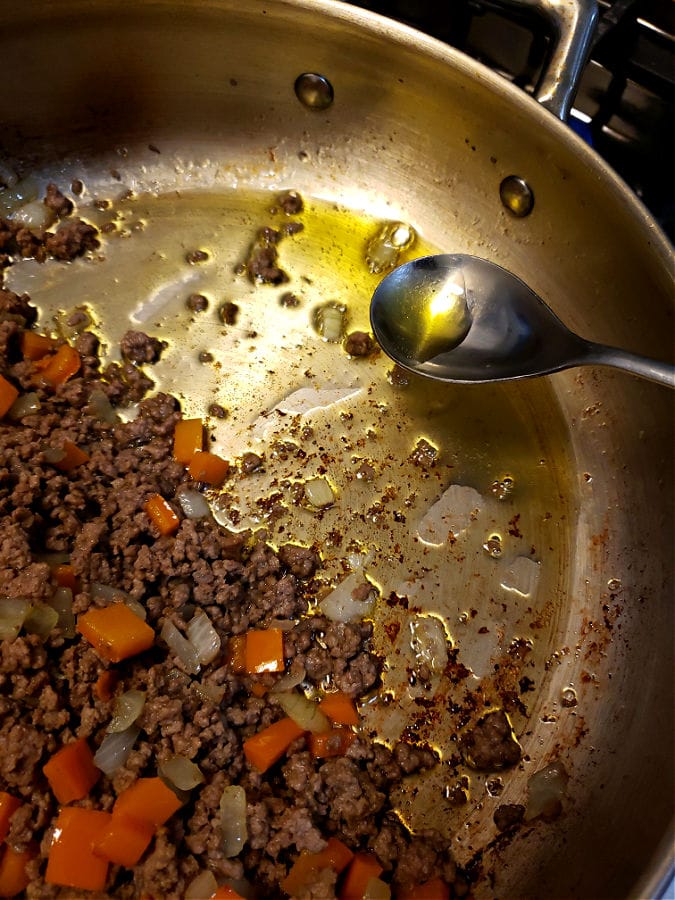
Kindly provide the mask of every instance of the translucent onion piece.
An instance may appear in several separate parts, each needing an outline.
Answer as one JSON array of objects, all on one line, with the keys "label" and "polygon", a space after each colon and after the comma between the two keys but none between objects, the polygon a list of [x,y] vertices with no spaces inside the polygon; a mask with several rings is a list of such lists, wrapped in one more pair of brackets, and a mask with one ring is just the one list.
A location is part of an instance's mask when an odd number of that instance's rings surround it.
[{"label": "translucent onion piece", "polygon": [[528,783],[528,801],[524,818],[529,821],[540,816],[546,819],[556,818],[560,813],[562,799],[565,793],[569,776],[562,762],[556,760],[532,775]]},{"label": "translucent onion piece", "polygon": [[102,600],[108,603],[118,601],[126,601],[129,596],[127,592],[113,586],[96,582],[93,582],[91,588],[91,595],[93,600]]},{"label": "translucent onion piece", "polygon": [[75,637],[76,632],[75,628],[76,622],[75,616],[72,610],[73,598],[72,589],[65,587],[57,587],[47,604],[57,611],[58,615],[58,626],[61,630],[64,637],[69,638]]},{"label": "translucent onion piece", "polygon": [[195,692],[201,697],[217,706],[219,706],[223,699],[226,690],[224,686],[194,681],[193,685]]},{"label": "translucent onion piece", "polygon": [[275,698],[287,715],[294,720],[299,727],[306,731],[316,732],[324,732],[330,730],[331,725],[327,717],[319,708],[317,703],[297,692],[283,692],[275,694]]},{"label": "translucent onion piece", "polygon": [[94,757],[94,764],[107,775],[112,775],[120,766],[124,765],[140,732],[140,728],[134,724],[123,732],[106,734]]},{"label": "translucent onion piece", "polygon": [[391,900],[391,890],[389,885],[380,879],[372,876],[367,882],[363,896],[363,900]]},{"label": "translucent onion piece", "polygon": [[441,621],[432,616],[417,616],[409,625],[411,634],[410,645],[418,662],[427,664],[433,672],[441,673],[447,664],[448,656],[447,647],[448,637]]},{"label": "translucent onion piece", "polygon": [[211,897],[216,893],[218,886],[215,877],[211,871],[206,870],[199,873],[188,885],[185,892],[185,900],[203,900]]},{"label": "translucent onion piece", "polygon": [[211,513],[210,507],[205,497],[199,492],[195,490],[185,488],[178,491],[177,498],[186,517],[193,519],[198,519],[208,517]]},{"label": "translucent onion piece", "polygon": [[323,339],[328,342],[338,342],[341,340],[345,330],[347,321],[346,307],[338,303],[333,302],[329,302],[314,310],[313,315],[313,324],[314,328]]},{"label": "translucent onion piece", "polygon": [[203,774],[197,765],[184,756],[179,755],[170,758],[159,766],[159,774],[180,790],[188,791],[205,781]]},{"label": "translucent onion piece", "polygon": [[43,228],[48,224],[50,211],[46,205],[40,200],[34,200],[12,211],[7,217],[13,221],[20,223],[26,227],[36,230]]},{"label": "translucent onion piece", "polygon": [[214,660],[220,651],[221,641],[207,614],[203,612],[198,612],[187,625],[187,632],[189,640],[193,647],[200,662],[205,665]]},{"label": "translucent onion piece", "polygon": [[163,625],[160,634],[162,638],[181,661],[191,674],[198,674],[201,668],[198,655],[192,643],[185,638],[178,630],[168,618]]},{"label": "translucent onion piece", "polygon": [[106,394],[99,388],[94,388],[90,394],[87,408],[88,412],[100,421],[110,424],[116,424],[119,420],[119,418]]},{"label": "translucent onion piece", "polygon": [[128,606],[131,611],[141,619],[145,621],[147,617],[147,610],[140,602],[130,596],[123,597],[124,604]]},{"label": "translucent onion piece", "polygon": [[42,553],[36,552],[32,554],[34,561],[39,562],[45,562],[51,566],[55,566],[70,563],[70,554],[63,552],[54,552]]},{"label": "translucent onion piece", "polygon": [[237,785],[231,785],[224,788],[219,804],[221,821],[222,848],[225,858],[231,858],[237,856],[243,848],[248,837],[246,814],[247,807],[246,794],[244,788]]},{"label": "translucent onion piece", "polygon": [[145,692],[132,689],[120,695],[116,698],[113,713],[113,717],[107,729],[108,733],[120,733],[127,730],[138,718],[141,714],[145,704],[146,696]]},{"label": "translucent onion piece", "polygon": [[30,392],[22,394],[14,401],[7,414],[9,418],[15,421],[19,420],[28,415],[38,412],[41,408],[41,404],[38,395],[34,392]]},{"label": "translucent onion piece", "polygon": [[363,574],[355,572],[349,575],[328,595],[319,604],[320,610],[329,618],[335,621],[348,622],[359,620],[372,613],[375,600],[374,588],[370,597],[364,600],[357,600],[352,595],[355,590],[364,584]]},{"label": "translucent onion piece", "polygon": [[309,503],[313,506],[319,508],[324,508],[332,505],[335,501],[335,496],[329,483],[325,478],[317,477],[307,481],[304,486],[305,495]]},{"label": "translucent onion piece", "polygon": [[279,678],[279,679],[271,689],[269,693],[287,692],[292,690],[304,681],[307,673],[303,667],[296,672],[289,672]]},{"label": "translucent onion piece", "polygon": [[28,600],[21,598],[0,597],[0,639],[12,641],[17,637],[30,611],[30,604]]},{"label": "translucent onion piece", "polygon": [[24,622],[24,629],[29,633],[38,635],[40,637],[45,637],[50,634],[57,624],[59,619],[59,614],[54,608],[44,603],[37,603],[30,610]]},{"label": "translucent onion piece", "polygon": [[44,449],[43,455],[46,461],[52,464],[56,464],[62,461],[66,455],[64,448],[48,446]]}]

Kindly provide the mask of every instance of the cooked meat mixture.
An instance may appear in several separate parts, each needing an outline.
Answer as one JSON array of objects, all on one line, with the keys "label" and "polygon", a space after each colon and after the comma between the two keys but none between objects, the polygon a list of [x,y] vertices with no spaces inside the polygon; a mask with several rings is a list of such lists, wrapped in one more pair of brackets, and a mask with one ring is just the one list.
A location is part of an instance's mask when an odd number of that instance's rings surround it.
[{"label": "cooked meat mixture", "polygon": [[492,770],[512,766],[519,762],[521,755],[521,748],[513,733],[510,722],[503,710],[495,710],[482,717],[474,727],[470,729],[463,735],[460,745],[464,756],[468,764],[479,770]]},{"label": "cooked meat mixture", "polygon": [[[97,336],[84,331],[73,346],[36,336],[36,314],[27,297],[0,290],[0,395],[7,399],[0,418],[0,692],[1,723],[0,788],[9,798],[5,859],[20,859],[27,898],[97,896],[181,898],[197,877],[261,898],[339,896],[345,879],[364,869],[392,886],[394,898],[431,880],[442,879],[452,896],[465,896],[468,884],[456,869],[447,842],[434,832],[411,835],[392,809],[390,797],[403,780],[438,763],[431,750],[402,742],[390,748],[359,729],[356,702],[377,690],[382,662],[370,649],[371,624],[309,615],[322,562],[318,549],[289,544],[275,549],[262,534],[230,533],[203,510],[202,484],[213,483],[216,455],[186,467],[177,448],[190,427],[176,399],[163,393],[145,396],[152,383],[134,364],[99,366]],[[506,724],[493,713],[475,728],[465,746],[477,766],[512,764],[520,754]],[[95,245],[92,229],[75,219],[38,246],[60,258]],[[135,362],[153,362],[162,346],[158,340],[131,331],[122,339],[122,355]],[[248,267],[253,280],[281,280],[274,263],[275,241],[265,239],[269,261],[258,252]],[[23,247],[17,230],[2,222],[0,241],[13,252]],[[140,400],[137,417],[122,422],[116,408]],[[254,470],[263,460],[250,453],[242,462],[243,474]],[[155,792],[145,804],[132,799],[140,788]],[[81,884],[85,871],[100,880]]]},{"label": "cooked meat mixture", "polygon": [[141,332],[130,330],[125,333],[120,342],[120,348],[122,356],[126,359],[133,362],[141,364],[146,363],[153,363],[158,361],[163,350],[167,347],[167,343],[156,338]]}]

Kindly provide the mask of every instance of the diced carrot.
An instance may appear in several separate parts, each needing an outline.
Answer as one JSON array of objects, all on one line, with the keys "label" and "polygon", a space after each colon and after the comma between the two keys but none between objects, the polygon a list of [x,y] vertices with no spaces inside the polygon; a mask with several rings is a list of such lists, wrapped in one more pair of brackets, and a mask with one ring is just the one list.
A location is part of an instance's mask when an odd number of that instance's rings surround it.
[{"label": "diced carrot", "polygon": [[7,845],[2,852],[0,859],[0,898],[9,898],[17,896],[24,891],[30,880],[26,872],[26,866],[35,855],[35,851],[31,849],[20,851],[16,850],[11,846]]},{"label": "diced carrot", "polygon": [[115,602],[104,608],[91,608],[77,619],[77,630],[94,648],[100,657],[111,662],[118,662],[146,650],[154,644],[155,634],[153,629],[122,602]]},{"label": "diced carrot", "polygon": [[67,344],[62,344],[52,356],[43,358],[40,362],[47,360],[46,364],[35,378],[37,382],[54,388],[66,382],[79,371],[81,364],[79,353],[74,348]]},{"label": "diced carrot", "polygon": [[449,900],[450,896],[450,890],[448,885],[439,878],[435,878],[416,886],[397,895],[397,900]]},{"label": "diced carrot", "polygon": [[244,900],[243,896],[238,893],[230,885],[221,885],[211,897],[209,900]]},{"label": "diced carrot", "polygon": [[246,671],[246,647],[247,639],[246,634],[233,635],[228,641],[227,646],[227,659],[230,670],[235,674],[244,674]]},{"label": "diced carrot", "polygon": [[360,852],[355,854],[346,873],[345,879],[339,894],[340,900],[362,900],[369,880],[378,877],[384,869],[373,854]]},{"label": "diced carrot", "polygon": [[113,816],[127,818],[157,827],[165,823],[181,806],[181,802],[173,791],[158,777],[147,777],[138,779],[120,793],[113,806]]},{"label": "diced carrot", "polygon": [[340,756],[344,755],[356,736],[354,732],[345,727],[335,727],[330,730],[323,732],[314,732],[309,735],[309,748],[312,754],[316,758],[327,758]]},{"label": "diced carrot", "polygon": [[110,823],[94,843],[94,851],[109,861],[127,867],[136,865],[149,845],[154,835],[155,826],[149,822],[141,821],[115,812],[111,817]]},{"label": "diced carrot", "polygon": [[173,453],[175,460],[185,465],[188,465],[197,451],[202,451],[203,447],[203,443],[204,427],[201,419],[182,419],[175,425],[174,436]]},{"label": "diced carrot", "polygon": [[119,673],[116,670],[111,669],[102,671],[94,685],[94,694],[101,702],[109,702],[112,698],[120,677]]},{"label": "diced carrot", "polygon": [[282,757],[292,742],[305,732],[288,716],[271,725],[244,741],[243,746],[244,753],[249,763],[257,768],[260,772],[264,772]]},{"label": "diced carrot", "polygon": [[326,695],[319,703],[319,707],[334,724],[354,726],[359,725],[359,718],[357,710],[353,700],[349,695],[341,691],[337,691]]},{"label": "diced carrot", "polygon": [[188,472],[193,479],[207,484],[214,485],[221,484],[227,475],[229,470],[229,462],[219,456],[208,451],[198,451],[194,453],[188,466]]},{"label": "diced carrot", "polygon": [[245,670],[250,674],[259,674],[265,672],[281,672],[285,669],[284,660],[283,635],[282,629],[268,628],[270,629],[251,630],[246,633],[245,662]]},{"label": "diced carrot", "polygon": [[64,804],[84,798],[101,776],[101,771],[94,765],[92,752],[85,738],[80,738],[57,751],[43,767],[43,772],[49,783],[51,788],[59,803]]},{"label": "diced carrot", "polygon": [[2,418],[8,411],[19,395],[19,391],[7,380],[0,374],[0,418]]},{"label": "diced carrot", "polygon": [[65,472],[69,472],[78,467],[89,460],[89,455],[70,440],[64,440],[61,448],[63,455],[60,459],[56,460],[51,463],[55,468]]},{"label": "diced carrot", "polygon": [[259,682],[253,682],[250,687],[250,692],[255,696],[261,698],[267,693],[268,689],[265,685]]},{"label": "diced carrot", "polygon": [[293,865],[285,879],[281,883],[282,890],[293,896],[300,893],[307,883],[314,879],[317,872],[325,868],[330,868],[339,874],[350,862],[355,854],[342,842],[338,838],[330,837],[324,850],[313,853],[303,851]]},{"label": "diced carrot", "polygon": [[75,573],[74,568],[71,564],[60,564],[53,567],[52,572],[56,584],[60,587],[66,587],[75,593],[80,589],[80,583]]},{"label": "diced carrot", "polygon": [[23,804],[21,800],[6,792],[0,790],[0,844],[4,841],[8,833],[10,825],[10,820],[15,811]]},{"label": "diced carrot", "polygon": [[21,351],[25,359],[35,361],[41,359],[54,350],[55,344],[55,340],[50,337],[42,335],[32,331],[24,331],[21,336]]},{"label": "diced carrot", "polygon": [[112,817],[110,813],[77,807],[63,807],[54,825],[54,834],[49,851],[45,880],[49,884],[94,891],[102,891],[105,887],[109,865],[108,861],[94,852],[93,845],[108,826]]},{"label": "diced carrot", "polygon": [[168,502],[159,494],[152,494],[146,501],[144,506],[146,513],[161,535],[169,535],[175,532],[180,525],[180,521],[176,513]]}]

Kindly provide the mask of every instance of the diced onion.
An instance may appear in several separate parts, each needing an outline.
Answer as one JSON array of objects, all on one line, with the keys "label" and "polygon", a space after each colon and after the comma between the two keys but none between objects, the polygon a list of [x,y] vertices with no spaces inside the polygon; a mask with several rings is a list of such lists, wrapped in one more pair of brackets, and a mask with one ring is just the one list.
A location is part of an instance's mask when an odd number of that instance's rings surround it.
[{"label": "diced onion", "polygon": [[159,768],[159,772],[162,777],[169,781],[179,790],[188,791],[200,784],[204,782],[204,776],[199,767],[185,756],[177,755],[160,764]]},{"label": "diced onion", "polygon": [[41,408],[41,404],[37,393],[33,392],[22,394],[14,401],[7,414],[9,418],[15,421],[19,420],[28,415],[38,412]]},{"label": "diced onion", "polygon": [[40,200],[34,200],[10,212],[7,217],[13,221],[20,223],[26,227],[37,230],[43,228],[48,224],[50,211],[46,205]]},{"label": "diced onion", "polygon": [[346,325],[347,318],[346,313],[346,307],[338,303],[330,302],[317,308],[313,314],[313,324],[315,329],[326,342],[339,342],[343,336]]},{"label": "diced onion", "polygon": [[113,713],[113,717],[107,729],[108,733],[119,733],[127,730],[138,718],[141,714],[145,705],[146,695],[143,691],[133,689],[123,693],[116,698]]},{"label": "diced onion", "polygon": [[443,625],[440,620],[432,616],[417,616],[409,624],[411,634],[410,645],[418,662],[425,663],[436,673],[441,673],[447,664],[448,656],[447,646],[448,638]]},{"label": "diced onion", "polygon": [[226,859],[237,856],[243,848],[248,837],[246,814],[247,807],[246,794],[243,787],[236,785],[229,785],[224,788],[219,804],[223,853]]},{"label": "diced onion", "polygon": [[390,900],[391,896],[391,891],[390,887],[387,883],[376,877],[371,877],[367,882],[363,896],[363,900]]},{"label": "diced onion", "polygon": [[198,519],[208,517],[211,513],[210,507],[205,497],[198,491],[187,488],[183,488],[178,491],[176,498],[180,504],[183,511],[187,518],[194,519]]},{"label": "diced onion", "polygon": [[211,871],[206,870],[199,873],[188,885],[184,894],[185,900],[201,900],[212,897],[218,889],[218,885],[214,875]]},{"label": "diced onion", "polygon": [[189,672],[193,674],[198,674],[201,668],[198,655],[192,643],[183,636],[173,624],[170,620],[166,619],[159,634],[169,647],[181,661]]},{"label": "diced onion", "polygon": [[357,571],[349,575],[328,595],[319,604],[320,610],[333,621],[350,622],[359,620],[372,613],[375,600],[374,588],[371,596],[364,600],[358,600],[353,597],[353,592],[364,583],[363,575]]},{"label": "diced onion", "polygon": [[558,816],[561,810],[561,801],[564,796],[569,776],[562,762],[556,760],[532,775],[528,783],[528,801],[524,818],[529,821],[540,816],[550,820]]},{"label": "diced onion", "polygon": [[140,732],[140,728],[134,724],[123,732],[106,734],[94,757],[94,764],[107,775],[112,775],[120,766],[124,765]]},{"label": "diced onion", "polygon": [[47,563],[48,565],[53,566],[61,565],[70,563],[70,554],[63,552],[52,552],[44,553],[34,552],[33,557],[34,561]]},{"label": "diced onion", "polygon": [[324,732],[330,729],[330,723],[327,717],[319,708],[317,703],[297,692],[281,692],[275,694],[275,699],[290,718],[301,728],[306,731],[316,732]]},{"label": "diced onion", "polygon": [[220,651],[221,641],[207,614],[203,612],[198,612],[187,625],[187,632],[189,640],[193,647],[200,662],[205,665],[213,661]]},{"label": "diced onion", "polygon": [[147,617],[147,609],[137,600],[129,595],[123,598],[124,604],[129,607],[130,610],[141,619],[145,621]]},{"label": "diced onion", "polygon": [[298,620],[284,619],[272,619],[269,623],[269,627],[278,629],[284,631],[290,631],[298,625]]},{"label": "diced onion", "polygon": [[94,388],[90,394],[88,404],[88,412],[100,421],[110,424],[116,424],[119,420],[118,416],[106,394],[99,388]]},{"label": "diced onion", "polygon": [[43,453],[44,458],[48,463],[55,464],[59,463],[64,459],[66,454],[64,449],[60,447],[47,446]]},{"label": "diced onion", "polygon": [[54,608],[44,603],[36,603],[30,610],[24,622],[24,628],[28,633],[35,634],[41,637],[45,637],[50,634],[57,624],[59,619],[59,614]]},{"label": "diced onion", "polygon": [[91,595],[93,600],[102,600],[108,603],[121,601],[125,602],[129,597],[128,593],[111,585],[93,582],[91,588]]},{"label": "diced onion", "polygon": [[66,638],[73,638],[76,633],[75,627],[76,623],[75,615],[72,610],[73,597],[72,590],[66,587],[57,587],[47,604],[58,612],[58,626]]},{"label": "diced onion", "polygon": [[226,691],[225,686],[195,681],[193,684],[194,689],[197,694],[204,699],[218,706],[222,701]]},{"label": "diced onion", "polygon": [[320,477],[316,477],[305,482],[304,489],[305,495],[309,503],[313,506],[319,508],[324,508],[332,505],[335,501],[335,496],[331,486],[325,478]]},{"label": "diced onion", "polygon": [[27,599],[21,598],[0,597],[0,639],[12,641],[17,637],[30,611],[30,604]]},{"label": "diced onion", "polygon": [[303,667],[296,672],[290,671],[279,678],[279,679],[271,689],[269,693],[275,693],[291,691],[305,680],[306,672]]}]

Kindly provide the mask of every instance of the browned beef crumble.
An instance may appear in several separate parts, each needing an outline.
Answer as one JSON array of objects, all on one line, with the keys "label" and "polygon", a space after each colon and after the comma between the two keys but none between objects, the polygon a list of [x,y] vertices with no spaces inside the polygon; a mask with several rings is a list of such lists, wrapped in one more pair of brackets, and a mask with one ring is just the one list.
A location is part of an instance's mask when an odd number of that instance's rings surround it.
[{"label": "browned beef crumble", "polygon": [[[262,775],[245,760],[242,741],[285,715],[271,693],[256,697],[251,686],[271,676],[241,676],[231,671],[225,648],[230,637],[281,619],[297,622],[285,634],[286,671],[303,676],[306,689],[316,692],[333,686],[357,699],[377,688],[382,662],[369,650],[370,622],[338,623],[308,612],[321,559],[317,550],[289,543],[275,550],[262,535],[229,532],[210,519],[185,519],[176,498],[181,487],[197,488],[172,456],[173,431],[182,414],[177,399],[162,393],[145,396],[152,383],[134,364],[99,366],[97,336],[85,331],[76,339],[83,366],[76,376],[53,391],[33,384],[34,366],[18,353],[20,332],[36,320],[28,298],[0,290],[0,373],[22,390],[36,391],[42,408],[16,421],[0,419],[0,595],[49,602],[55,588],[49,554],[67,556],[80,582],[72,603],[75,615],[106,601],[92,595],[94,582],[114,586],[142,604],[156,633],[167,618],[181,630],[198,609],[206,612],[221,637],[223,652],[196,677],[187,676],[181,663],[159,639],[149,651],[113,666],[119,677],[116,695],[135,687],[147,693],[137,742],[126,762],[111,777],[103,776],[81,805],[110,811],[116,796],[139,776],[153,776],[166,758],[180,753],[198,764],[206,780],[157,834],[140,863],[131,870],[111,865],[106,897],[181,897],[193,877],[208,867],[218,880],[247,878],[265,900],[285,896],[278,885],[302,851],[319,851],[331,835],[341,838],[351,849],[375,853],[395,891],[440,875],[461,897],[467,884],[457,873],[447,842],[434,833],[410,835],[390,806],[390,795],[403,779],[438,762],[431,751],[401,742],[391,749],[360,733],[342,758],[314,759],[303,736],[296,740],[282,760]],[[12,818],[8,841],[17,848],[39,845],[39,853],[29,866],[28,898],[95,896],[45,884],[44,876],[57,804],[41,770],[48,757],[67,742],[84,736],[95,751],[104,737],[114,703],[98,700],[93,686],[109,665],[81,637],[70,638],[58,626],[45,638],[23,633],[13,641],[0,641],[0,787],[24,801]],[[219,802],[224,786],[235,783],[245,787],[249,838],[239,857],[226,860],[221,849]],[[144,501],[155,492],[169,500],[182,521],[174,536],[159,536],[144,512]],[[88,461],[67,474],[48,463],[44,449],[68,438],[88,453]],[[139,400],[138,415],[127,423],[101,415],[92,393],[101,391],[114,407]],[[336,875],[326,868],[307,886],[305,895],[328,900],[336,895]],[[195,684],[223,690],[222,701],[207,699]],[[241,466],[250,471],[263,461],[251,453]]]}]

